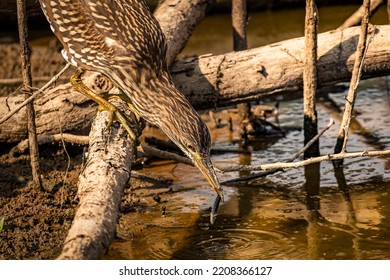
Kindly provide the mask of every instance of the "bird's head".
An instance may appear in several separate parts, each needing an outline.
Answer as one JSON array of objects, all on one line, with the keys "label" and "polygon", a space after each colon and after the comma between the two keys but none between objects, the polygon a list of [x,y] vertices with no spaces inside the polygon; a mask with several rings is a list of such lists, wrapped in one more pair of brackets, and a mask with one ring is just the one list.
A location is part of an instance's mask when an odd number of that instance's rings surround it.
[{"label": "bird's head", "polygon": [[220,197],[223,202],[224,199],[222,189],[220,185],[215,171],[210,158],[211,139],[209,130],[203,120],[188,102],[186,99],[175,98],[176,106],[171,112],[170,117],[164,119],[159,125],[160,127],[175,144],[192,160],[194,164],[201,172]]},{"label": "bird's head", "polygon": [[[218,194],[222,201],[224,201],[223,191],[220,185],[215,171],[210,158],[210,148],[211,144],[209,131],[203,121],[196,125],[205,126],[201,129],[205,132],[198,136],[201,141],[193,141],[193,137],[183,137],[180,142],[179,146],[184,153],[192,160],[195,165],[201,172],[207,180],[211,186]],[[196,132],[196,129],[193,131],[191,132]]]}]

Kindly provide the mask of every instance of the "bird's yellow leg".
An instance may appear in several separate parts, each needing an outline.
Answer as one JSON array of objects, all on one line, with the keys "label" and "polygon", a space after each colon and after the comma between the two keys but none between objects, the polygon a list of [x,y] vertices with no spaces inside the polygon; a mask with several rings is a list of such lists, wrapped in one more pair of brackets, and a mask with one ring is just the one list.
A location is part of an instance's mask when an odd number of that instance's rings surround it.
[{"label": "bird's yellow leg", "polygon": [[[99,104],[100,107],[109,112],[110,116],[109,122],[107,126],[109,128],[114,120],[115,120],[121,123],[124,127],[133,141],[137,141],[137,137],[129,125],[133,123],[133,121],[120,111],[116,106],[112,104],[107,100],[95,93],[91,90],[82,82],[81,78],[82,70],[78,69],[72,76],[70,80],[71,84],[76,90],[85,95],[94,101]],[[138,120],[138,113],[134,113]]]},{"label": "bird's yellow leg", "polygon": [[[135,108],[130,99],[127,95],[121,92],[122,93],[110,93],[107,95],[107,99],[118,98],[122,100],[126,103],[129,108],[129,109],[135,116],[138,122],[139,120],[139,123],[142,119],[141,117]],[[115,83],[111,81],[112,84],[118,88]]]}]

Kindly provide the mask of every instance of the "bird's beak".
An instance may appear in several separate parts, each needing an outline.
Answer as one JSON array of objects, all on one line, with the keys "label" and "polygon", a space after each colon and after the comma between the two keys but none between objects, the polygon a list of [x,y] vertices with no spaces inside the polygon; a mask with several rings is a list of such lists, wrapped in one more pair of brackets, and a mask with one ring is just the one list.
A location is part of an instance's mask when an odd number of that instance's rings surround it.
[{"label": "bird's beak", "polygon": [[196,154],[194,156],[194,162],[195,164],[202,173],[207,180],[215,191],[216,191],[222,202],[224,201],[224,199],[223,192],[218,180],[217,176],[210,159],[208,157],[204,158]]}]

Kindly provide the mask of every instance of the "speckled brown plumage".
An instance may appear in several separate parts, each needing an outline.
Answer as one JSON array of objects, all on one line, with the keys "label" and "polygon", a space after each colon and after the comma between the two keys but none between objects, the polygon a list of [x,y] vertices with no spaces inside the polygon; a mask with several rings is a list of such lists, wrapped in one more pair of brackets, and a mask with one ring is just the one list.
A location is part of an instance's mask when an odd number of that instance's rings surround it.
[{"label": "speckled brown plumage", "polygon": [[210,149],[211,143],[209,131],[203,121],[181,92],[174,86],[166,64],[166,43],[164,35],[158,23],[143,0],[40,0],[41,6],[49,22],[54,33],[61,42],[64,48],[62,53],[65,59],[80,69],[99,72],[105,75],[129,97],[137,112],[147,121],[160,127],[172,141],[176,143],[186,155],[190,157],[216,191],[222,196],[222,192],[210,160]]}]

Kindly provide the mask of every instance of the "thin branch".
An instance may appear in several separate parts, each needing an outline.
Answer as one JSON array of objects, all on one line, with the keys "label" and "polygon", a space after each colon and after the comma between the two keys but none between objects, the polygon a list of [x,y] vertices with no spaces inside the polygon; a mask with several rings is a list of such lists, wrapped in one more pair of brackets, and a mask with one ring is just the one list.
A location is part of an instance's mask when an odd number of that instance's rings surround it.
[{"label": "thin branch", "polygon": [[[27,37],[28,37],[27,20],[26,9],[26,5],[24,0],[17,0],[17,11],[18,25],[20,48],[20,53],[22,69],[23,82],[22,91],[25,93],[27,99],[32,93],[32,78],[31,73],[30,50]],[[36,188],[42,189],[42,184],[41,179],[39,159],[39,152],[38,148],[36,128],[35,117],[35,112],[34,108],[33,103],[29,103],[26,110],[27,116],[28,137],[29,141],[30,155],[30,160],[33,180]]]},{"label": "thin branch", "polygon": [[[360,24],[364,15],[364,11],[365,9],[364,4],[360,6],[358,10],[357,10],[346,20],[344,22],[339,28],[338,26],[338,30],[340,30],[354,26],[356,26]],[[380,5],[382,5],[384,1],[385,0],[372,0],[371,2],[369,16],[371,16],[379,9]]]},{"label": "thin branch", "polygon": [[295,168],[304,166],[325,161],[329,161],[360,157],[371,157],[386,156],[390,155],[390,150],[378,151],[367,151],[346,153],[330,154],[311,158],[297,162],[288,162],[284,163],[282,162],[278,162],[270,164],[266,164],[257,166],[236,166],[224,168],[222,172],[245,171],[261,171],[278,169],[282,169]]},{"label": "thin branch", "polygon": [[[248,17],[247,10],[247,0],[233,0],[232,3],[232,12],[231,10],[233,33],[233,47],[234,51],[242,51],[247,49],[247,21]],[[251,118],[251,106],[249,102],[243,103],[237,104],[237,107],[239,115],[238,115],[240,127],[241,144],[243,148],[247,147],[249,139],[248,138],[248,133],[245,121]]]},{"label": "thin branch", "polygon": [[[364,13],[361,26],[361,31],[355,56],[356,56],[349,89],[347,96],[342,120],[334,151],[337,155],[337,153],[344,153],[346,150],[346,146],[348,137],[348,133],[351,121],[353,110],[354,105],[356,97],[356,91],[359,84],[362,69],[367,46],[367,40],[368,26],[370,10],[370,0],[364,0]],[[336,166],[342,164],[342,160],[340,161],[334,162]]]},{"label": "thin branch", "polygon": [[47,83],[41,88],[37,90],[28,98],[23,102],[16,107],[6,115],[0,120],[0,125],[9,119],[21,109],[29,103],[33,101],[37,96],[47,90],[51,85],[55,83],[64,72],[69,68],[71,64],[67,63],[61,71],[57,74]]},{"label": "thin branch", "polygon": [[332,118],[331,118],[329,121],[328,125],[314,137],[300,150],[290,159],[286,162],[291,162],[298,158],[301,154],[302,154],[314,143],[335,123]]},{"label": "thin branch", "polygon": [[[80,145],[88,145],[89,141],[89,136],[79,135],[70,134],[66,133],[58,133],[60,134],[48,135],[39,135],[37,136],[37,140],[39,145],[42,145],[55,142],[65,142]],[[21,141],[18,145],[11,149],[10,153],[12,154],[17,152],[22,153],[28,148],[28,139]]]},{"label": "thin branch", "polygon": [[[5,79],[0,79],[0,85],[5,86],[10,86],[19,85],[23,83],[23,78],[3,78]],[[44,76],[40,77],[34,77],[34,81],[35,83],[40,82],[46,82],[51,79],[52,79],[52,77]],[[59,80],[67,81],[71,78],[69,77],[65,77],[58,79]]]}]

